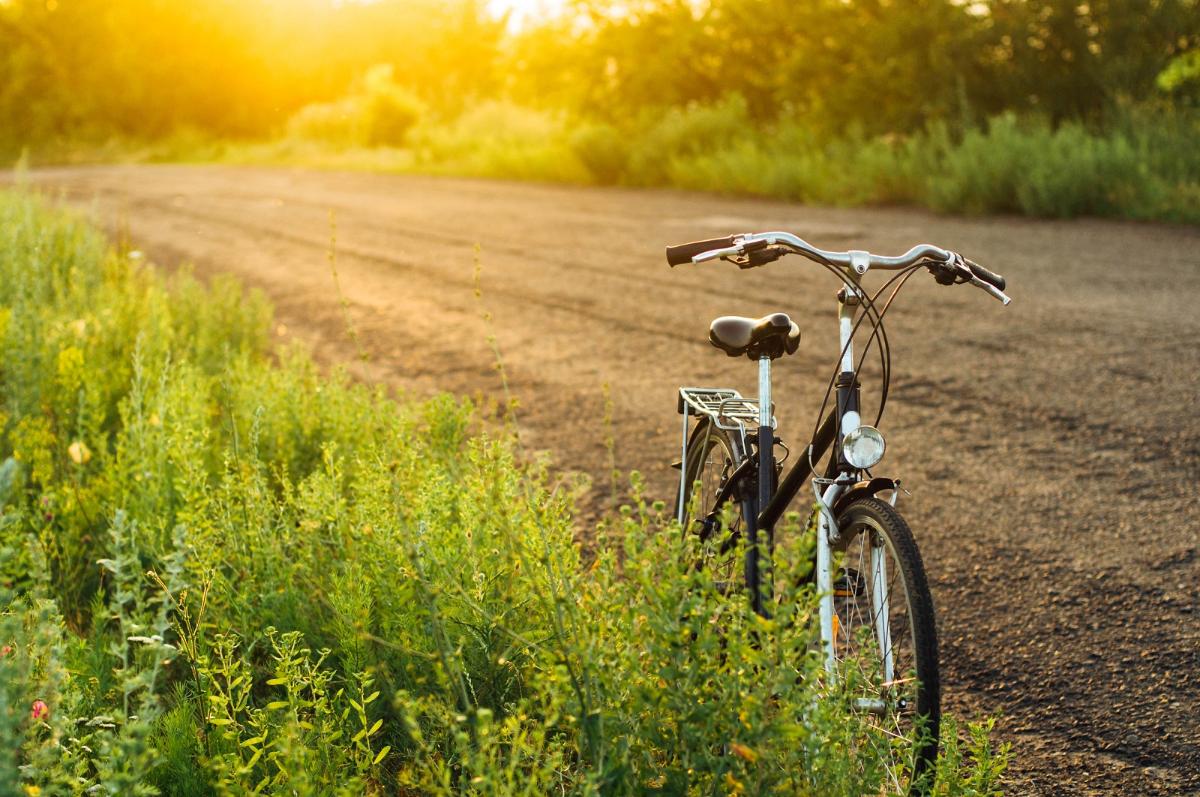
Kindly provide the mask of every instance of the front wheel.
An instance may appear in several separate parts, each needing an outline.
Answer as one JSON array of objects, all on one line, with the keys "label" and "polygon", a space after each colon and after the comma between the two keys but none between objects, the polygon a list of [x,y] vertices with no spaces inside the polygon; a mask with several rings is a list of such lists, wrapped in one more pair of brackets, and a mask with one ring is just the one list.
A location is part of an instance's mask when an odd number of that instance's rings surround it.
[{"label": "front wheel", "polygon": [[890,504],[872,496],[853,499],[837,511],[838,540],[834,546],[834,654],[845,677],[851,701],[889,741],[891,785],[898,791],[920,792],[931,776],[937,753],[940,716],[940,689],[937,640],[933,604],[919,551],[907,523]]}]

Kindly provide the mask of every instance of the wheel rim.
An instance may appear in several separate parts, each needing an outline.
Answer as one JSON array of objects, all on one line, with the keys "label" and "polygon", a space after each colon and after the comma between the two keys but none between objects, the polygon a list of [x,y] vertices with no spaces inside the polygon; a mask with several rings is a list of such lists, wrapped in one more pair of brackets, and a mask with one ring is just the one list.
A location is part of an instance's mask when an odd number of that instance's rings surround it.
[{"label": "wheel rim", "polygon": [[836,549],[834,577],[835,655],[841,672],[846,674],[851,699],[864,716],[891,741],[893,786],[902,790],[901,771],[920,772],[926,747],[918,742],[920,712],[926,709],[918,676],[917,643],[912,617],[911,594],[892,541],[870,518],[860,518],[843,530]]}]

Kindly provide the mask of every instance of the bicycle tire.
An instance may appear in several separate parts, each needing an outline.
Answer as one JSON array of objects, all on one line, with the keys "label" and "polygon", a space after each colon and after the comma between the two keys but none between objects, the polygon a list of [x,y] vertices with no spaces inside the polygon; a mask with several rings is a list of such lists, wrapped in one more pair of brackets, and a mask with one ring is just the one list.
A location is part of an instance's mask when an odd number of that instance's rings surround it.
[{"label": "bicycle tire", "polygon": [[[723,592],[739,591],[744,585],[744,574],[741,569],[744,547],[740,544],[749,506],[738,489],[726,499],[729,509],[718,513],[718,523],[705,530],[702,522],[713,509],[718,491],[725,481],[731,478],[745,456],[745,450],[730,431],[719,427],[708,419],[703,419],[695,426],[688,442],[682,495],[677,494],[676,517],[680,516],[680,500],[684,509],[682,526],[684,534],[694,534],[699,537],[697,558],[692,566],[709,570],[716,586]],[[721,525],[721,519],[728,520],[728,525]],[[700,492],[695,492],[698,483]]]},{"label": "bicycle tire", "polygon": [[[899,746],[897,754],[909,759],[894,762],[909,773],[908,793],[921,794],[929,787],[938,750],[941,710],[937,636],[933,603],[919,550],[907,523],[892,505],[872,496],[853,499],[836,512],[839,535],[835,548],[835,611],[839,619],[834,652],[843,662],[852,659],[873,669],[857,682],[857,688],[868,692],[862,697],[881,701],[885,707],[878,710],[879,726],[888,734],[905,734],[914,741],[911,754]],[[875,572],[862,555],[878,543],[879,550],[887,554],[886,580],[890,589],[877,592],[888,597],[886,613],[874,610]],[[890,681],[883,669],[884,658],[875,621],[884,616],[888,621],[893,668]],[[905,783],[891,784],[905,790]]]}]

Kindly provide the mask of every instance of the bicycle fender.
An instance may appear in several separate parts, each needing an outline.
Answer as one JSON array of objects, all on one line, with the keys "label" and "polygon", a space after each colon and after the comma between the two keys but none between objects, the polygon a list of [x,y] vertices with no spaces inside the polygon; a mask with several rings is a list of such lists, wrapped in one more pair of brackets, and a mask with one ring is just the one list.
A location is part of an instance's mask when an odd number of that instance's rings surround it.
[{"label": "bicycle fender", "polygon": [[897,485],[896,481],[889,478],[877,477],[868,480],[857,482],[839,496],[832,507],[835,516],[839,514],[842,508],[857,498],[873,496],[878,493],[896,489]]}]

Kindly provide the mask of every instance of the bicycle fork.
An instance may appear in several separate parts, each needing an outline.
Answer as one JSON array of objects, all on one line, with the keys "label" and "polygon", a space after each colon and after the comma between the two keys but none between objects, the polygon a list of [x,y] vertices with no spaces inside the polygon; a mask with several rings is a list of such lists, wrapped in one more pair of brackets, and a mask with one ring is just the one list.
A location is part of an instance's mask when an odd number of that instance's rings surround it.
[{"label": "bicycle fork", "polygon": [[[831,483],[821,493],[814,484],[814,491],[818,493],[818,518],[816,546],[816,586],[819,597],[819,619],[825,670],[832,681],[836,676],[836,662],[835,599],[833,577],[832,548],[839,533],[831,508],[846,486],[839,483]],[[883,540],[872,539],[870,543],[869,586],[874,635],[880,652],[884,685],[894,682],[894,654],[891,637],[889,584],[887,569],[887,558]],[[860,698],[855,702],[860,709],[881,712],[887,707],[883,701]],[[888,502],[894,507],[899,497],[898,485],[892,492]]]},{"label": "bicycle fork", "polygon": [[834,605],[831,538],[837,534],[836,523],[832,515],[832,506],[841,492],[843,486],[837,483],[829,484],[821,494],[814,479],[814,492],[818,492],[818,520],[816,532],[816,587],[819,598],[819,615],[820,631],[826,671],[831,677],[835,674],[836,662],[834,628]]}]

